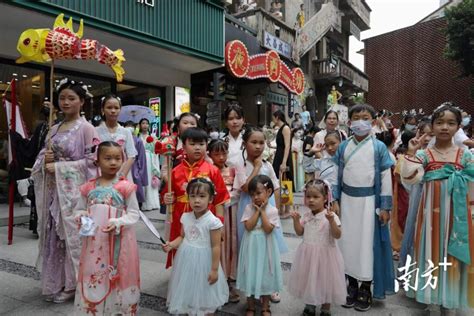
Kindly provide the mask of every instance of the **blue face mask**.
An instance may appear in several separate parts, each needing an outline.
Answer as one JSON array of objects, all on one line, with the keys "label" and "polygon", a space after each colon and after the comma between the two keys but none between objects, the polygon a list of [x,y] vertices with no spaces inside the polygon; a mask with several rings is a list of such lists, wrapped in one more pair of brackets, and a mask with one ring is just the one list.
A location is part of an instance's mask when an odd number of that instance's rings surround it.
[{"label": "blue face mask", "polygon": [[416,129],[416,125],[410,124],[406,124],[405,126],[405,130],[407,131],[414,132]]},{"label": "blue face mask", "polygon": [[461,124],[464,126],[470,125],[469,124],[471,120],[471,117],[464,117],[462,120]]},{"label": "blue face mask", "polygon": [[356,136],[364,136],[369,134],[372,128],[372,122],[370,121],[362,120],[359,120],[355,121],[351,121],[351,125],[350,127],[353,132]]}]

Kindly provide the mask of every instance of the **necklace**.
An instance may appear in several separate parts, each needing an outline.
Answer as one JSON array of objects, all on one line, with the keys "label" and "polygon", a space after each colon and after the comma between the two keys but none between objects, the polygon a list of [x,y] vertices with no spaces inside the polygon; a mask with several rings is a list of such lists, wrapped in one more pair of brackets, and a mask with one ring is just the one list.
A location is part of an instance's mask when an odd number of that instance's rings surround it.
[{"label": "necklace", "polygon": [[432,149],[436,152],[438,153],[442,160],[447,160],[452,148],[452,146],[450,146],[447,150],[443,151],[439,150],[436,146],[433,146]]}]

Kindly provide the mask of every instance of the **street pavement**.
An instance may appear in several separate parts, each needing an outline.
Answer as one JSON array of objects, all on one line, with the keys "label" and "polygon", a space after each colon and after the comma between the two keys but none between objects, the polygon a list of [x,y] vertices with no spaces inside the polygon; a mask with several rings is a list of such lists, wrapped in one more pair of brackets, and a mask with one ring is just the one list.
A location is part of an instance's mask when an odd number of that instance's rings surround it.
[{"label": "street pavement", "polygon": [[[73,315],[73,303],[57,304],[45,302],[42,297],[38,271],[34,267],[37,254],[37,240],[25,223],[15,225],[13,245],[7,245],[7,226],[0,227],[0,315],[37,316],[48,315]],[[166,294],[170,271],[165,269],[166,254],[161,249],[159,240],[150,233],[143,223],[139,222],[136,226],[137,236],[140,252],[141,278],[141,298],[139,315],[166,315]],[[375,300],[372,309],[364,313],[357,312],[352,309],[346,309],[339,306],[332,306],[332,315],[440,315],[440,313],[425,311],[426,306],[407,298],[401,292],[382,301]],[[282,220],[283,231],[290,250],[288,253],[282,255],[282,266],[285,285],[287,281],[296,249],[302,239],[295,235],[291,219]],[[301,315],[304,307],[303,302],[290,296],[286,289],[281,293],[282,299],[280,303],[271,305],[272,314],[278,316],[295,315]],[[239,304],[226,304],[216,315],[245,315],[245,297]],[[146,213],[160,232],[164,232],[164,216],[154,211]],[[22,223],[30,210],[16,206],[16,219]],[[0,205],[0,226],[6,223],[7,205]],[[474,311],[458,311],[456,315],[474,315]],[[295,204],[301,204],[303,198],[297,194],[295,198]]]}]

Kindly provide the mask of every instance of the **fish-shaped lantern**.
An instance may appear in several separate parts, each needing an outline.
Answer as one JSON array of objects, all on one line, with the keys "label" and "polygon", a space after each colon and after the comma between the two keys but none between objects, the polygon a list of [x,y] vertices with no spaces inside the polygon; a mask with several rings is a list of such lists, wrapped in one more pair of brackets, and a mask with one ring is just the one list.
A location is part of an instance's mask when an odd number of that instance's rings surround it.
[{"label": "fish-shaped lantern", "polygon": [[74,33],[72,19],[71,17],[66,24],[64,21],[64,14],[60,13],[57,17],[54,23],[53,30],[47,29],[27,29],[21,34],[17,44],[17,49],[21,56],[15,61],[18,63],[23,63],[31,61],[41,62],[45,62],[56,59],[69,59],[96,60],[112,68],[116,76],[117,81],[121,82],[125,72],[121,65],[125,60],[123,51],[120,49],[113,51],[96,40],[86,39],[81,39],[83,35],[83,20],[81,19],[78,31]]}]

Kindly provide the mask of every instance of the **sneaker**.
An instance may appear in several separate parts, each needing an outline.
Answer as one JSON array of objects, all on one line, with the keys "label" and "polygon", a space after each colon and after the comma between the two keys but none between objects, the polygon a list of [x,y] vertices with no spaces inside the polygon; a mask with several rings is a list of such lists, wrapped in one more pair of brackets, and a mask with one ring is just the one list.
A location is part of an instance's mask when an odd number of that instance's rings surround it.
[{"label": "sneaker", "polygon": [[360,288],[358,292],[357,300],[354,307],[357,311],[367,311],[371,308],[372,304],[372,295],[369,289]]},{"label": "sneaker", "polygon": [[346,298],[346,304],[341,305],[346,308],[351,308],[355,306],[355,303],[357,299],[358,293],[358,289],[359,288],[355,287],[348,286],[347,290],[348,294]]},{"label": "sneaker", "polygon": [[53,302],[57,304],[61,304],[69,300],[73,299],[75,295],[75,291],[67,292],[63,291],[58,294],[54,296]]},{"label": "sneaker", "polygon": [[331,316],[331,312],[327,310],[321,310],[320,316]]},{"label": "sneaker", "polygon": [[302,315],[305,316],[315,316],[316,314],[316,306],[314,305],[305,305],[305,307]]}]

